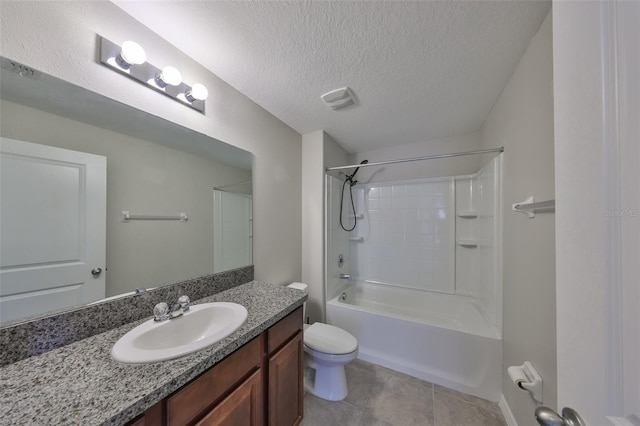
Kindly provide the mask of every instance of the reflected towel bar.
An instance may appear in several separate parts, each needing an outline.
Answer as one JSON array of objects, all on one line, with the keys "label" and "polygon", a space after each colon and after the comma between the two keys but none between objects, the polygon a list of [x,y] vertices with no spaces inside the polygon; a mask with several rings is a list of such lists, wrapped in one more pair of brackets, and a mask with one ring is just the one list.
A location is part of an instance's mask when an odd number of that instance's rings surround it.
[{"label": "reflected towel bar", "polygon": [[182,212],[175,216],[146,215],[133,215],[128,211],[122,211],[121,214],[122,222],[128,222],[132,220],[177,220],[183,222],[187,222],[188,218],[187,214]]}]

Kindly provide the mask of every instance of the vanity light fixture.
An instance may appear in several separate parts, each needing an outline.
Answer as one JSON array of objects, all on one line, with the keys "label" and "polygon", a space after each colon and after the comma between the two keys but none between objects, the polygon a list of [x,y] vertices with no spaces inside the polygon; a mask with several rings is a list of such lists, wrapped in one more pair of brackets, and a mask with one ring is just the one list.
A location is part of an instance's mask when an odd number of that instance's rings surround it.
[{"label": "vanity light fixture", "polygon": [[128,76],[133,79],[184,104],[204,113],[205,101],[208,95],[208,90],[201,84],[197,83],[192,86],[185,84],[182,80],[182,76],[179,70],[172,66],[167,66],[160,69],[147,62],[145,50],[137,43],[132,41],[126,41],[120,46],[104,38],[99,36],[100,44],[100,62],[113,70]]},{"label": "vanity light fixture", "polygon": [[162,70],[160,74],[156,77],[155,81],[161,88],[165,88],[167,85],[176,86],[180,85],[182,82],[182,76],[179,70],[174,67],[170,66],[165,66]]},{"label": "vanity light fixture", "polygon": [[119,66],[125,70],[129,70],[132,65],[140,65],[146,63],[146,54],[144,50],[138,43],[131,41],[125,41],[122,46],[120,53],[116,57],[115,59]]},{"label": "vanity light fixture", "polygon": [[186,92],[185,95],[186,99],[190,102],[194,102],[196,100],[204,101],[208,96],[208,91],[205,86],[199,83],[193,85],[190,91]]}]

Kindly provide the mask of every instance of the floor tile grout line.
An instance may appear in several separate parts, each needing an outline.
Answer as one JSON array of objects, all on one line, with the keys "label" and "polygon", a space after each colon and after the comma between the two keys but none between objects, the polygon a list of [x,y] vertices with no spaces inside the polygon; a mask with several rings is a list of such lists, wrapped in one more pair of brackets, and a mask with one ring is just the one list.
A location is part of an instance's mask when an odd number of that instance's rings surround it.
[{"label": "floor tile grout line", "polygon": [[432,396],[431,401],[432,409],[431,414],[432,412],[432,425],[435,426],[436,426],[435,417],[435,385],[434,387],[432,383],[431,390],[432,388]]},{"label": "floor tile grout line", "polygon": [[[478,403],[473,400],[468,399],[457,395],[457,394],[450,392],[440,392],[434,389],[434,396],[435,398],[435,393],[439,393],[443,395],[447,395],[463,403],[472,405],[476,407],[496,413],[500,413],[501,415],[501,410],[497,404],[487,400],[482,400],[486,403]],[[456,393],[458,391],[452,390]],[[449,389],[450,391],[453,389]]]},{"label": "floor tile grout line", "polygon": [[357,409],[362,410],[365,408],[363,407],[359,407],[356,405],[345,400],[341,400],[343,401],[337,401],[349,406],[349,407]]}]

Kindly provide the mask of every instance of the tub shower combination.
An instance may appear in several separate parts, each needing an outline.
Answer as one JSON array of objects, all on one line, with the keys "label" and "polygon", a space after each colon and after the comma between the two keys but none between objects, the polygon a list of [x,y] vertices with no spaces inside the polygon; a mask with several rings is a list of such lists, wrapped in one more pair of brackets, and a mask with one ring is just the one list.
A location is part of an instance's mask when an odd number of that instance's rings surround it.
[{"label": "tub shower combination", "polygon": [[[359,342],[358,358],[472,395],[494,401],[500,398],[502,352],[501,333],[502,301],[501,254],[501,155],[497,155],[476,173],[462,176],[386,181],[353,184],[353,210],[343,180],[327,175],[327,251],[326,312],[327,322],[351,333]],[[346,223],[357,224],[349,233],[340,225],[340,215]],[[342,196],[348,208],[340,208]]]}]

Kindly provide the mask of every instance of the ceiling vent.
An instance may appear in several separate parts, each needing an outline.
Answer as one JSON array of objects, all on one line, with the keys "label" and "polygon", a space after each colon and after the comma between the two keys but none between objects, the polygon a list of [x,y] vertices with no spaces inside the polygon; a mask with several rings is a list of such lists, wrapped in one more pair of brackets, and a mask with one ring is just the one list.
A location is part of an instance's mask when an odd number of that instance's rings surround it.
[{"label": "ceiling vent", "polygon": [[352,91],[347,87],[343,87],[345,88],[336,89],[326,93],[321,96],[321,98],[325,104],[334,110],[338,110],[351,105],[355,104],[355,98]]}]

